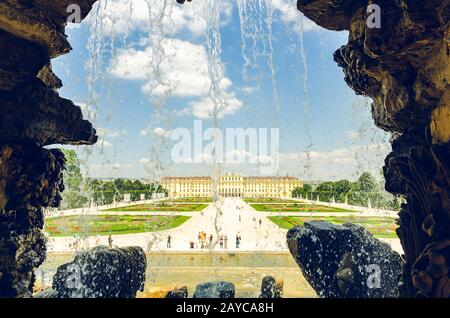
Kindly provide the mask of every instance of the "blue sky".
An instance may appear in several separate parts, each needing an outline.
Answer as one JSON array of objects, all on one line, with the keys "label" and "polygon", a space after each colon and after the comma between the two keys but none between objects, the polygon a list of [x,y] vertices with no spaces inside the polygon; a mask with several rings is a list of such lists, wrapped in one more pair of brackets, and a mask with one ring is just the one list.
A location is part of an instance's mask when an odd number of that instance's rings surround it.
[{"label": "blue sky", "polygon": [[[193,129],[194,120],[202,119],[205,128],[214,125],[209,115],[212,105],[208,97],[211,81],[208,73],[207,24],[208,12],[204,1],[214,4],[215,0],[199,0],[180,6],[173,1],[166,9],[157,0],[110,0],[97,6],[79,28],[70,28],[67,32],[74,51],[53,61],[54,72],[63,80],[64,86],[59,93],[82,106],[85,116],[92,120],[100,135],[99,144],[93,147],[75,147],[84,164],[83,169],[86,174],[97,177],[157,178],[166,175],[208,175],[214,167],[207,164],[175,164],[171,162],[170,151],[174,143],[170,138],[170,132],[179,127]],[[333,61],[333,52],[347,41],[347,32],[331,32],[321,29],[296,11],[295,0],[271,0],[270,5],[260,7],[249,16],[250,22],[242,26],[240,15],[259,0],[240,1],[245,6],[239,11],[236,1],[219,1],[221,53],[218,58],[223,70],[220,74],[221,98],[227,103],[218,117],[219,128],[271,128],[280,125],[280,168],[276,174],[318,180],[347,178],[354,179],[361,171],[368,170],[378,176],[385,156],[388,152],[387,135],[375,128],[370,116],[370,102],[356,95],[344,82],[342,70]],[[249,164],[220,166],[224,172],[239,172],[249,175],[259,175],[259,167]],[[244,81],[245,57],[256,61],[246,72],[253,78]],[[273,17],[271,27],[257,21],[268,21],[254,16]],[[250,53],[255,35],[258,40],[256,50],[261,56]],[[260,32],[250,32],[243,38],[241,30],[251,30],[259,27]],[[165,11],[164,19],[158,24],[155,17]],[[273,83],[279,98],[279,110],[274,96]],[[306,70],[302,59],[302,48],[306,57]],[[276,75],[272,79],[271,62]],[[153,5],[150,14],[146,4]],[[156,54],[157,49],[165,54]]]}]

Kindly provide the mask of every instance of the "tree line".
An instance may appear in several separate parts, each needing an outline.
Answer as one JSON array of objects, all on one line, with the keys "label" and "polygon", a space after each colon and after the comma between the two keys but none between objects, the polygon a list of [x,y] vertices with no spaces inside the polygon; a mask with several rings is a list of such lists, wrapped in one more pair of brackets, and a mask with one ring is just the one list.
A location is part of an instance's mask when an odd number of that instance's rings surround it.
[{"label": "tree line", "polygon": [[130,194],[132,202],[140,200],[142,193],[146,199],[150,199],[154,193],[162,193],[167,194],[167,190],[156,183],[143,183],[138,180],[121,179],[121,178],[110,181],[91,178],[83,178],[80,167],[80,161],[75,151],[63,149],[66,159],[66,169],[63,176],[64,178],[65,189],[62,195],[63,199],[60,209],[73,209],[88,206],[91,202],[97,205],[104,205],[113,203],[115,199],[118,202],[123,200],[125,194]]},{"label": "tree line", "polygon": [[317,187],[314,187],[310,184],[306,184],[302,187],[295,188],[292,193],[293,197],[301,197],[304,199],[316,200],[318,199],[323,202],[347,203],[351,205],[368,207],[369,202],[371,206],[376,208],[398,210],[400,207],[400,199],[387,192],[379,185],[374,177],[368,172],[363,172],[356,182],[352,182],[346,179],[333,182],[334,181],[328,181],[320,183]]}]

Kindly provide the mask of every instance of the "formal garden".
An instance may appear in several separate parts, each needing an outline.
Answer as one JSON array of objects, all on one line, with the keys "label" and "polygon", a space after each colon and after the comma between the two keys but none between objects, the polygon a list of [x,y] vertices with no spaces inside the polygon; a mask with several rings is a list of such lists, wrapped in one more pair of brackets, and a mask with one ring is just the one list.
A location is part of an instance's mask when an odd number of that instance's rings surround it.
[{"label": "formal garden", "polygon": [[212,198],[210,197],[185,197],[181,198],[171,199],[164,202],[175,203],[210,203],[212,202]]},{"label": "formal garden", "polygon": [[244,202],[251,204],[252,203],[295,203],[298,201],[293,200],[278,198],[259,197],[256,197],[252,198],[243,198]]},{"label": "formal garden", "polygon": [[298,213],[305,212],[352,212],[354,213],[355,211],[339,208],[319,205],[311,204],[306,204],[297,202],[292,204],[275,203],[265,204],[250,204],[256,211],[261,212],[300,212]]},{"label": "formal garden", "polygon": [[174,204],[169,202],[161,201],[160,203],[148,204],[140,204],[121,207],[102,210],[102,212],[199,212],[205,209],[209,204]]},{"label": "formal garden", "polygon": [[45,231],[52,237],[57,237],[81,235],[89,236],[104,235],[110,235],[131,234],[149,232],[154,232],[167,230],[175,228],[185,223],[191,217],[185,216],[163,216],[159,215],[145,216],[115,215],[96,215],[94,216],[67,216],[47,219],[45,227]]},{"label": "formal garden", "polygon": [[351,223],[361,225],[376,237],[379,238],[397,238],[396,229],[398,226],[395,222],[395,218],[381,217],[374,218],[368,217],[311,217],[289,216],[273,216],[267,218],[279,226],[284,229],[290,229],[296,226],[300,226],[304,224],[304,222],[317,221],[324,221],[339,225],[346,223]]}]

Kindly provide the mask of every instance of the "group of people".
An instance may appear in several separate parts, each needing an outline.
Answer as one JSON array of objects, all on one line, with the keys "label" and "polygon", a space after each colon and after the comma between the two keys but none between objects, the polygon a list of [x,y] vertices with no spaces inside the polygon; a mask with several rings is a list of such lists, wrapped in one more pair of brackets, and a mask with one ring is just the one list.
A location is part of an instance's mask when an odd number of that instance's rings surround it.
[{"label": "group of people", "polygon": [[228,237],[225,235],[221,235],[219,240],[219,244],[221,249],[228,249]]},{"label": "group of people", "polygon": [[[207,235],[206,232],[202,231],[198,233],[198,241],[197,243],[193,241],[189,242],[190,249],[195,249],[200,247],[202,249],[209,248],[213,246],[214,242],[214,238],[213,234]],[[228,236],[226,235],[221,235],[219,238],[219,243],[220,249],[228,249]],[[242,238],[240,233],[237,233],[236,238],[236,249],[240,248],[241,244]],[[169,247],[169,243],[168,244],[168,249]],[[168,241],[169,242],[169,238]]]}]

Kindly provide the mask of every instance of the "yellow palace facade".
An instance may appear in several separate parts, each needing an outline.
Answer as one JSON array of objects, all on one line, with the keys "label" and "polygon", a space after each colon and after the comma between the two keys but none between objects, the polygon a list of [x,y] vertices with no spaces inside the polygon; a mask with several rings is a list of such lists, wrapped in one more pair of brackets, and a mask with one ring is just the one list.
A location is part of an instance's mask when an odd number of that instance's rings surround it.
[{"label": "yellow palace facade", "polygon": [[176,198],[183,197],[212,197],[215,189],[217,189],[217,195],[224,197],[263,197],[286,198],[292,197],[292,192],[295,188],[304,186],[298,178],[286,176],[287,177],[248,177],[237,174],[226,174],[219,177],[216,186],[214,180],[210,177],[166,177],[161,180],[161,186],[165,188],[168,192],[170,197]]}]

